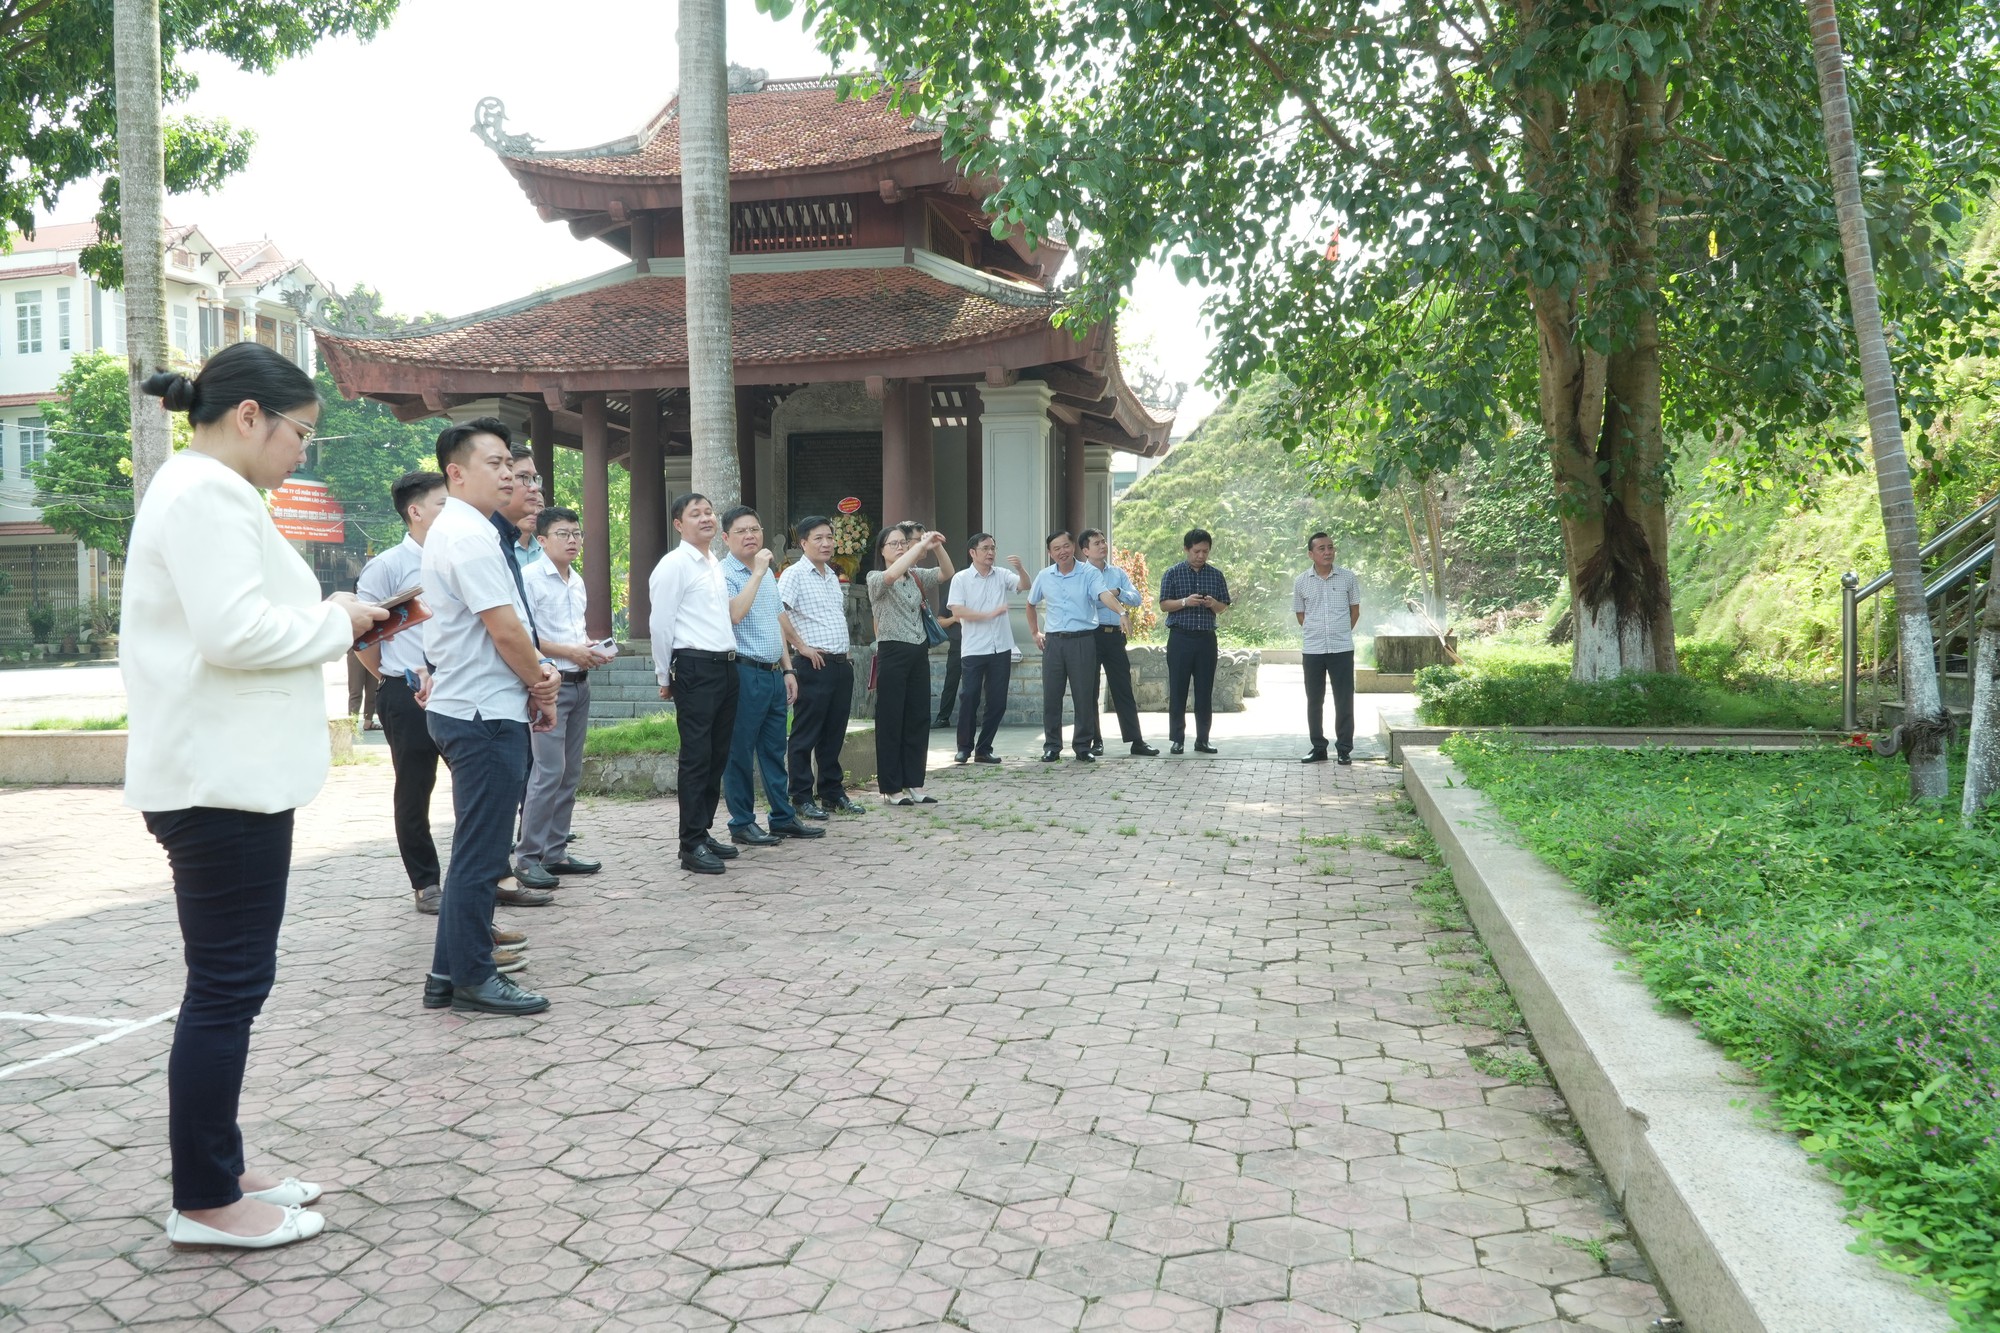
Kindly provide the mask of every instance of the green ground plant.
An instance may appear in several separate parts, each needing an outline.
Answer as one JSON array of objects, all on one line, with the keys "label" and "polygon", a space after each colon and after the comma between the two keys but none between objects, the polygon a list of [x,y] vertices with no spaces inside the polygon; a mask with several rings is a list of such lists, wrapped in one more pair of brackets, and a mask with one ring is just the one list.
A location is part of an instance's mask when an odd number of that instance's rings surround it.
[{"label": "green ground plant", "polygon": [[654,753],[677,754],[680,747],[680,738],[676,719],[671,713],[660,712],[643,717],[590,730],[585,741],[585,756],[597,756]]},{"label": "green ground plant", "polygon": [[126,715],[122,714],[110,717],[53,717],[34,720],[21,725],[20,729],[38,731],[107,731],[124,730],[128,727]]},{"label": "green ground plant", "polygon": [[1533,848],[1603,909],[1608,937],[1627,950],[1646,985],[1756,1074],[1772,1094],[1775,1113],[1842,1186],[1866,1243],[1891,1266],[1936,1284],[1966,1327],[2000,1330],[2000,880],[2000,815],[1973,825],[1912,812],[1900,763],[1846,747],[1766,755],[1602,750],[1531,752],[1501,738],[1463,736],[1445,748]]},{"label": "green ground plant", "polygon": [[1608,680],[1574,682],[1565,663],[1533,660],[1524,653],[1509,661],[1497,654],[1484,665],[1431,666],[1417,672],[1414,683],[1420,721],[1440,726],[1705,727],[1837,728],[1839,721],[1839,695],[1832,685],[1737,669],[1738,651],[1728,645],[1693,640],[1683,652],[1681,675],[1637,673]]}]

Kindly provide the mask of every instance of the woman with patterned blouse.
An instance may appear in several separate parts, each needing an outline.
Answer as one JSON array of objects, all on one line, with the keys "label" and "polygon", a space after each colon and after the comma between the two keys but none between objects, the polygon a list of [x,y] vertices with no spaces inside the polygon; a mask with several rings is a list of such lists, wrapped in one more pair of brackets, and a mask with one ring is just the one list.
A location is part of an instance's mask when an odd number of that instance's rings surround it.
[{"label": "woman with patterned blouse", "polygon": [[[954,571],[941,533],[929,530],[913,536],[903,526],[885,527],[875,543],[878,568],[867,575],[867,586],[877,634],[876,731],[878,785],[884,801],[892,805],[936,804],[923,790],[931,718],[930,649],[920,609]],[[938,568],[919,568],[916,561],[935,551]]]}]

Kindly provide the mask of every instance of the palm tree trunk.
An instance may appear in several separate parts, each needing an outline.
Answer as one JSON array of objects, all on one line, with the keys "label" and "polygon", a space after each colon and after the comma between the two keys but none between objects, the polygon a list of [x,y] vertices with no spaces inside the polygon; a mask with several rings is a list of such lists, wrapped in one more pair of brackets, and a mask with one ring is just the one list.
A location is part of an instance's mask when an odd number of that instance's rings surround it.
[{"label": "palm tree trunk", "polygon": [[1824,130],[1839,217],[1848,291],[1866,401],[1874,460],[1899,619],[1905,721],[1896,742],[1910,763],[1913,798],[1943,801],[1948,795],[1946,748],[1952,725],[1941,699],[1920,554],[1921,545],[1908,460],[1901,430],[1896,388],[1883,326],[1860,187],[1860,177],[1834,0],[1808,0],[1813,49],[1819,77]]},{"label": "palm tree trunk", "polygon": [[130,382],[132,460],[135,508],[151,480],[171,454],[170,423],[158,400],[143,395],[139,385],[149,374],[168,368],[165,291],[163,279],[164,187],[160,55],[161,41],[158,0],[114,0],[114,44],[119,190],[124,279],[126,344]]},{"label": "palm tree trunk", "polygon": [[1977,641],[1969,666],[1974,677],[1970,740],[1961,806],[1962,816],[1969,821],[1991,802],[2000,787],[2000,681],[1995,681],[1994,668],[2000,661],[2000,516],[1996,516],[1994,529],[1995,547]]},{"label": "palm tree trunk", "polygon": [[729,261],[728,85],[725,0],[679,0],[679,108],[686,271],[686,294],[693,489],[708,496],[719,511],[739,503],[740,477],[737,458]]}]

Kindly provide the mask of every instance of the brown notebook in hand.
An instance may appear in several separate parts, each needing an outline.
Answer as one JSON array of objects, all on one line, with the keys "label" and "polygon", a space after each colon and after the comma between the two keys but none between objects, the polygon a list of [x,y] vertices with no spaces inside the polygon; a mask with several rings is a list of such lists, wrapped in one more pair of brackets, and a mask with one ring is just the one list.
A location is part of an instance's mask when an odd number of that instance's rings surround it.
[{"label": "brown notebook in hand", "polygon": [[382,604],[390,613],[386,619],[375,624],[354,641],[353,647],[356,651],[384,642],[408,628],[431,618],[431,612],[418,598],[422,590],[420,585],[412,585]]}]

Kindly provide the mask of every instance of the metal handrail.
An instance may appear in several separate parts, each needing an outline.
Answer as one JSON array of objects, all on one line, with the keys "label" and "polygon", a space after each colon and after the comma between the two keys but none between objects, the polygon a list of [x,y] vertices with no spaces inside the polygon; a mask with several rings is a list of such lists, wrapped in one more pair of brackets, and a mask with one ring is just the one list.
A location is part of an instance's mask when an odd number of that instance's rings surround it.
[{"label": "metal handrail", "polygon": [[[1853,571],[1842,574],[1842,657],[1843,729],[1852,731],[1858,728],[1858,610],[1861,602],[1877,594],[1892,581],[1893,571],[1883,573],[1864,585]],[[1964,555],[1925,587],[1926,604],[1968,581],[1992,560],[1995,542],[1989,538],[1982,546]],[[2000,511],[2000,493],[1948,527],[1920,548],[1920,558],[1928,558]]]}]

